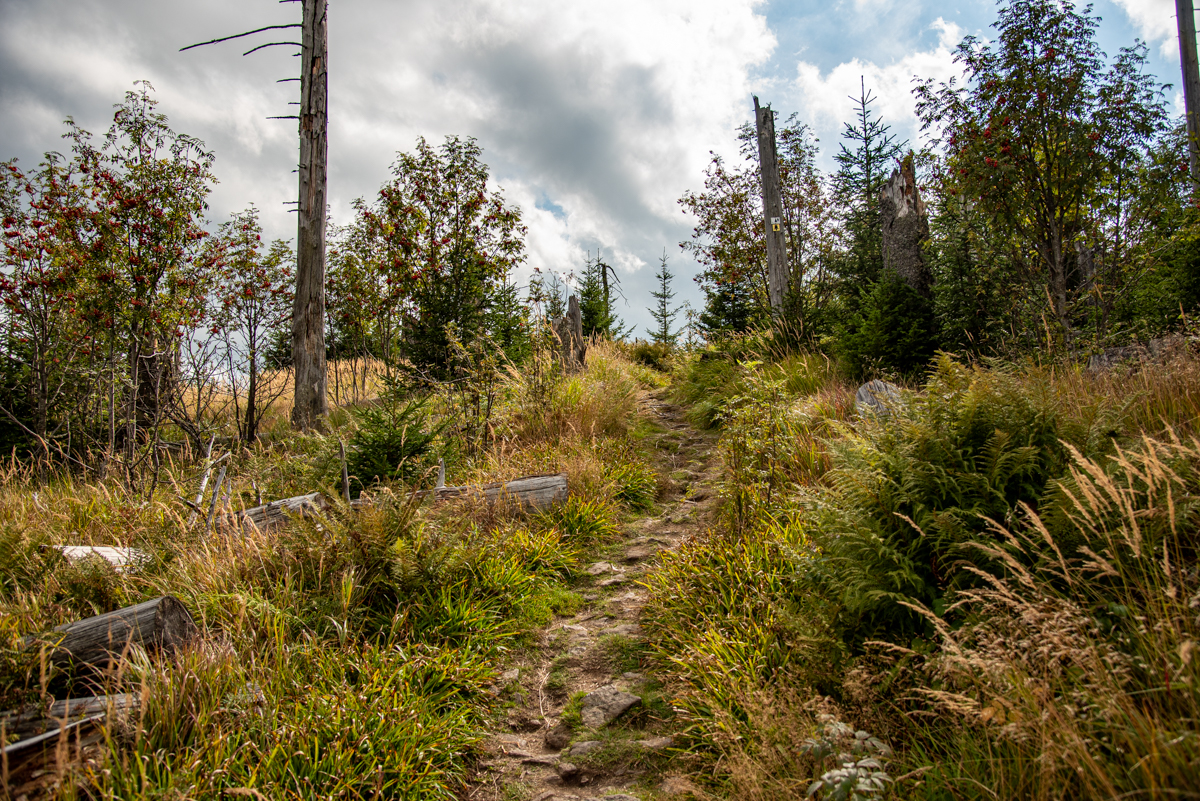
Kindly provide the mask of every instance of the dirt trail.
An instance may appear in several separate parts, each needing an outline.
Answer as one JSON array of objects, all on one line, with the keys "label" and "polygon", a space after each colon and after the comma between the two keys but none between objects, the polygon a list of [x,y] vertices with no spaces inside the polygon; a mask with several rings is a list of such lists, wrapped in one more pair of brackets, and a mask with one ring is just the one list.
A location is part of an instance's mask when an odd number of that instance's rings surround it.
[{"label": "dirt trail", "polygon": [[[587,603],[575,616],[557,618],[543,632],[538,644],[504,675],[501,692],[511,705],[488,739],[487,756],[465,797],[473,801],[579,801],[604,798],[610,801],[644,801],[649,791],[670,793],[658,769],[666,761],[672,733],[669,712],[654,675],[639,664],[640,618],[647,590],[638,583],[656,565],[660,551],[673,549],[702,528],[714,498],[718,473],[713,436],[696,430],[684,420],[682,408],[665,401],[665,390],[640,395],[639,413],[656,428],[648,439],[667,492],[661,493],[655,514],[636,518],[623,528],[624,539],[594,554],[587,570],[591,583],[577,588]],[[631,702],[632,706],[605,725],[595,725]],[[579,693],[590,694],[581,704],[568,702]]]}]

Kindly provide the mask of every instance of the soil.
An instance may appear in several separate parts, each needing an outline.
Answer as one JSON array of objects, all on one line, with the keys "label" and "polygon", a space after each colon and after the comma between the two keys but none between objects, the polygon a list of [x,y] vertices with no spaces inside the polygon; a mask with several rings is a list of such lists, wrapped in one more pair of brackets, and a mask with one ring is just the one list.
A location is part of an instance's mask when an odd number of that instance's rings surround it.
[{"label": "soil", "polygon": [[[687,782],[671,777],[672,735],[679,725],[650,662],[640,656],[645,641],[639,623],[647,591],[641,582],[666,553],[703,530],[715,502],[719,471],[713,435],[695,429],[685,421],[682,408],[667,401],[665,389],[640,395],[639,412],[653,432],[645,439],[659,475],[659,496],[655,510],[626,522],[620,541],[591,554],[585,580],[577,589],[586,603],[574,616],[556,618],[541,634],[537,644],[511,663],[498,690],[508,705],[489,733],[482,760],[464,797],[473,801],[579,801],[605,798],[611,801],[639,801],[669,797],[686,788]],[[579,715],[581,697],[608,685],[642,700],[601,729],[587,729]],[[594,699],[618,694],[607,691]]]}]

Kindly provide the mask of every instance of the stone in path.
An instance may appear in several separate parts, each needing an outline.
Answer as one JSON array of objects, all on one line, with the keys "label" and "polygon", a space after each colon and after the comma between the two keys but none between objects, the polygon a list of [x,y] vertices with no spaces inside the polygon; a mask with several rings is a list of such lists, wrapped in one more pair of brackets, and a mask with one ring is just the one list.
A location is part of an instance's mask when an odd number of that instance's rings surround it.
[{"label": "stone in path", "polygon": [[628,549],[624,554],[624,560],[628,562],[635,562],[647,559],[654,555],[658,549],[652,545],[639,545]]},{"label": "stone in path", "polygon": [[565,722],[561,722],[544,735],[544,742],[547,748],[556,750],[560,750],[569,744],[572,734],[572,730]]},{"label": "stone in path", "polygon": [[642,702],[639,697],[619,690],[611,684],[600,688],[590,693],[583,699],[581,714],[583,723],[590,728],[597,729],[606,725],[619,717],[629,709]]},{"label": "stone in path", "polygon": [[608,562],[596,562],[586,568],[585,571],[588,575],[597,576],[607,573],[616,572],[615,566]]}]

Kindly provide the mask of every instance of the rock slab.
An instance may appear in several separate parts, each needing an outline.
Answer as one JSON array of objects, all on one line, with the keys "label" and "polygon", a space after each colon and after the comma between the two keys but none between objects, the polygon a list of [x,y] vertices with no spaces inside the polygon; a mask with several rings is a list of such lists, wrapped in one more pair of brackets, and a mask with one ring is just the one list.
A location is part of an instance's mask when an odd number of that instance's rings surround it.
[{"label": "rock slab", "polygon": [[619,690],[614,686],[610,684],[591,692],[583,699],[581,714],[583,723],[590,728],[596,729],[601,728],[615,720],[631,708],[642,702],[640,697]]}]

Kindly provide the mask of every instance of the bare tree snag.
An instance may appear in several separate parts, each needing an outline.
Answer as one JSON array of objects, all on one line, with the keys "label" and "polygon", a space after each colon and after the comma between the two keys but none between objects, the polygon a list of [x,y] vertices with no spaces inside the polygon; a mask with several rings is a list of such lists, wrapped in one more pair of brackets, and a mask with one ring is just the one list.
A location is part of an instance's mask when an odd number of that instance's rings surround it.
[{"label": "bare tree snag", "polygon": [[118,660],[130,645],[141,646],[149,651],[176,649],[191,640],[198,633],[193,619],[184,605],[173,596],[165,595],[143,603],[58,627],[54,631],[59,637],[49,656],[51,663],[58,665],[80,664],[103,669],[112,661]]},{"label": "bare tree snag", "polygon": [[583,369],[585,362],[587,343],[583,334],[582,323],[582,316],[578,296],[573,295],[569,298],[567,311],[565,316],[553,322],[554,331],[560,343],[563,369],[567,373],[572,373]]},{"label": "bare tree snag", "polygon": [[770,106],[760,108],[757,95],[754,100],[763,199],[765,238],[767,248],[769,301],[773,312],[777,315],[781,314],[789,286],[789,279],[782,220],[782,204],[774,123],[774,113]]},{"label": "bare tree snag", "polygon": [[301,94],[299,118],[300,145],[296,287],[292,323],[292,347],[294,378],[293,424],[302,431],[321,424],[327,413],[324,327],[325,323],[325,245],[327,202],[327,0],[303,0],[303,25],[301,55]]},{"label": "bare tree snag", "polygon": [[1200,191],[1200,64],[1198,58],[1193,0],[1176,0],[1177,21],[1184,93],[1185,111],[1188,135],[1190,170],[1193,192]]},{"label": "bare tree snag", "polygon": [[903,161],[900,169],[894,171],[881,190],[880,205],[884,266],[896,271],[910,287],[927,297],[931,291],[932,277],[923,252],[923,244],[929,235],[929,222],[925,204],[919,195],[911,151]]}]

